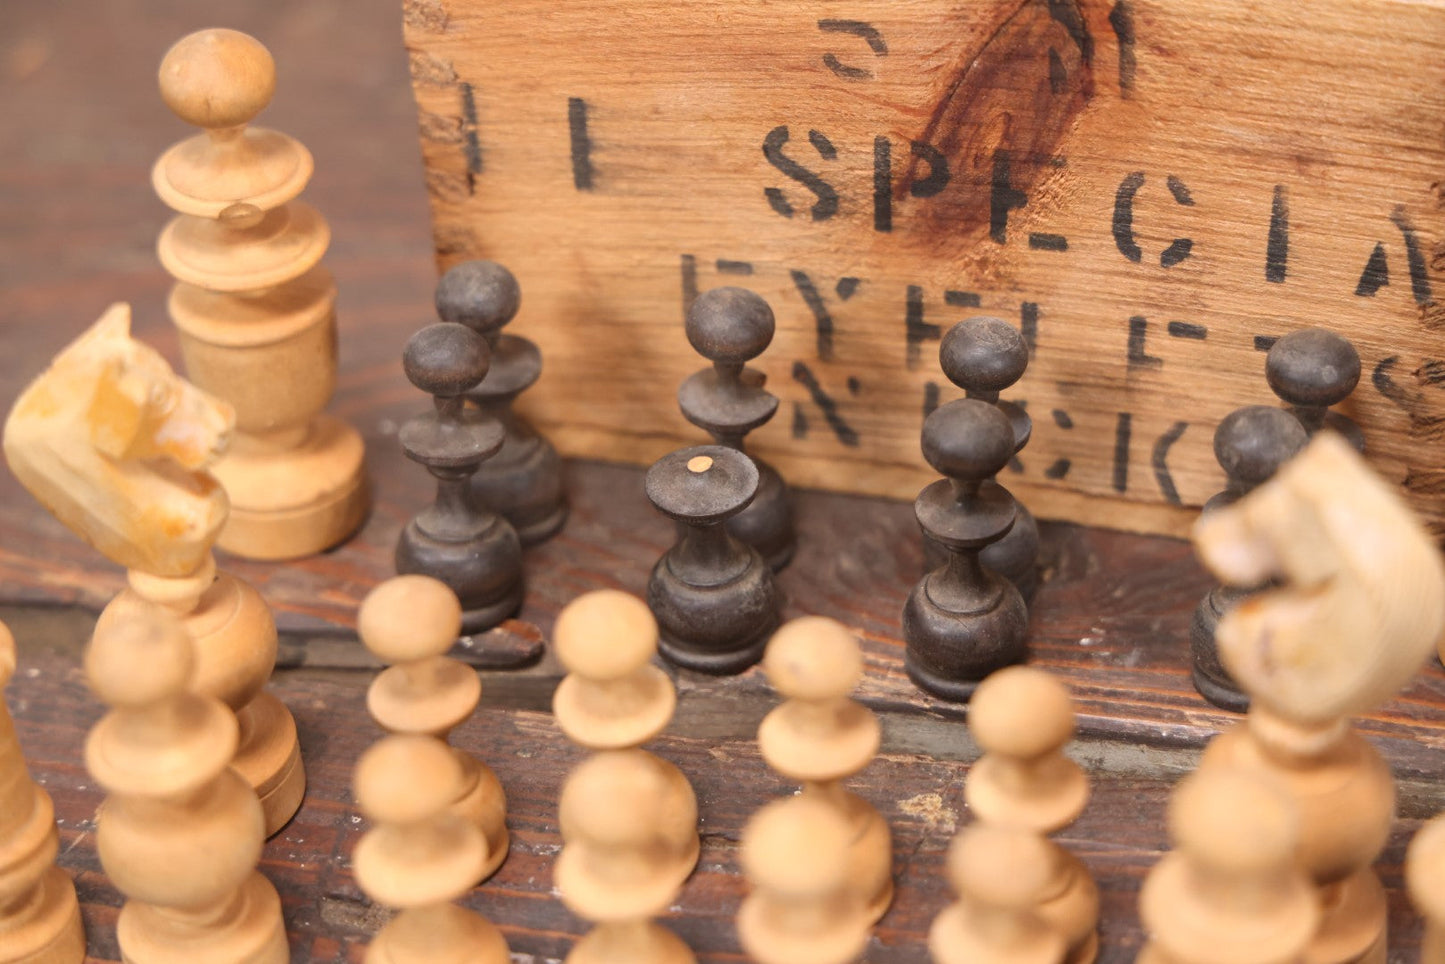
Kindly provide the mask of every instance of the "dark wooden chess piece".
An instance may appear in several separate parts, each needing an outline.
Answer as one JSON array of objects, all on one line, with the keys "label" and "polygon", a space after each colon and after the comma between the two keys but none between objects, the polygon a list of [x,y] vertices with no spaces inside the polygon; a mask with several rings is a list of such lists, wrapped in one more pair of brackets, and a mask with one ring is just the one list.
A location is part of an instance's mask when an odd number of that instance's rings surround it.
[{"label": "dark wooden chess piece", "polygon": [[[1208,500],[1202,510],[1207,513],[1231,504],[1264,482],[1306,445],[1309,438],[1299,420],[1286,410],[1269,406],[1250,406],[1235,410],[1223,419],[1216,430],[1213,443],[1215,456],[1227,477],[1226,489]],[[1217,707],[1244,713],[1250,702],[1221,663],[1215,640],[1215,630],[1224,612],[1263,587],[1216,586],[1200,601],[1193,615],[1190,632],[1193,683],[1198,692]]]},{"label": "dark wooden chess piece", "polygon": [[681,666],[713,674],[739,673],[759,660],[778,619],[779,599],[771,570],[758,551],[734,538],[723,524],[749,504],[759,485],[759,471],[749,456],[726,446],[708,445],[681,449],[663,457],[648,470],[645,482],[647,496],[658,509],[676,521],[678,540],[655,565],[648,585],[647,602],[659,624],[659,651],[669,660]]},{"label": "dark wooden chess piece", "polygon": [[946,564],[924,576],[907,598],[901,619],[906,647],[905,668],[917,686],[943,699],[967,702],[979,682],[996,669],[1025,660],[1028,612],[1014,584],[982,565],[982,550],[1004,537],[1015,521],[1015,500],[1001,484],[987,484],[1014,454],[1015,434],[1009,418],[993,404],[977,399],[960,399],[940,407],[925,419],[922,434],[923,457],[946,478],[927,486],[915,501],[915,512],[924,532],[946,548],[951,555]]},{"label": "dark wooden chess piece", "polygon": [[1290,333],[1278,339],[1271,347],[1266,357],[1266,378],[1273,392],[1289,406],[1310,436],[1326,426],[1340,434],[1359,452],[1365,452],[1365,438],[1357,423],[1341,413],[1328,411],[1329,407],[1345,400],[1355,388],[1361,375],[1361,360],[1352,343],[1334,332],[1320,328],[1311,328]]},{"label": "dark wooden chess piece", "polygon": [[478,505],[468,485],[476,468],[502,447],[505,432],[499,422],[485,411],[465,404],[464,395],[482,381],[488,370],[489,350],[483,337],[464,325],[439,321],[413,334],[404,349],[403,362],[407,378],[419,389],[434,396],[435,410],[409,419],[399,432],[404,454],[425,466],[438,482],[435,502],[415,515],[402,532],[394,555],[398,574],[424,574],[444,582],[455,592],[463,607],[463,631],[471,635],[496,625],[519,609],[523,593],[520,541],[504,517]]},{"label": "dark wooden chess piece", "polygon": [[562,528],[568,514],[561,459],[552,444],[512,408],[517,397],[539,379],[542,366],[541,353],[531,340],[501,331],[519,310],[521,294],[515,278],[507,268],[492,261],[478,260],[459,263],[444,274],[435,291],[435,306],[441,320],[463,324],[481,334],[490,348],[491,366],[482,382],[467,393],[467,399],[502,424],[506,434],[501,449],[478,469],[472,480],[472,489],[481,504],[505,516],[525,546],[542,543]]},{"label": "dark wooden chess piece", "polygon": [[[1015,384],[1023,375],[1029,362],[1028,345],[1018,331],[1002,319],[982,315],[956,324],[945,334],[940,344],[939,358],[942,371],[953,384],[965,391],[966,397],[992,403],[1008,417],[1013,428],[1015,456],[1026,446],[1032,434],[1032,420],[1022,406],[999,398],[999,393]],[[1027,603],[1038,586],[1039,529],[1032,513],[1015,498],[1015,523],[1005,536],[982,551],[982,564],[1013,582]],[[925,537],[925,566],[930,571],[946,563],[949,553],[939,543]]]},{"label": "dark wooden chess piece", "polygon": [[[681,411],[689,421],[709,432],[718,444],[743,452],[745,435],[774,417],[779,400],[764,388],[765,374],[745,364],[762,353],[773,339],[775,324],[772,310],[762,297],[741,287],[724,287],[708,290],[697,297],[686,315],[686,334],[693,348],[714,364],[688,377],[676,393]],[[758,492],[746,508],[726,521],[727,530],[735,537],[758,550],[775,572],[791,561],[796,542],[787,487],[778,472],[762,459],[753,458],[759,472]]]}]

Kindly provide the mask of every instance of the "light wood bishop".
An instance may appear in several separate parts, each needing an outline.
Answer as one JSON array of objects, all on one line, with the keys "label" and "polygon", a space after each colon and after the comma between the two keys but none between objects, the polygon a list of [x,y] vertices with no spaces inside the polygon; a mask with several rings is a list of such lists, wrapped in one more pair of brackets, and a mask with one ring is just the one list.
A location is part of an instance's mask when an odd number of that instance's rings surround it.
[{"label": "light wood bishop", "polygon": [[1060,964],[1065,960],[1066,940],[1038,911],[1049,890],[1052,858],[1046,839],[1024,828],[974,823],[960,832],[951,844],[947,857],[947,875],[959,899],[939,914],[929,932],[929,950],[935,964]]},{"label": "light wood bishop", "polygon": [[1409,846],[1406,858],[1405,875],[1411,901],[1424,918],[1424,931],[1420,959],[1423,964],[1445,964],[1445,814],[1428,822],[1417,831]]}]

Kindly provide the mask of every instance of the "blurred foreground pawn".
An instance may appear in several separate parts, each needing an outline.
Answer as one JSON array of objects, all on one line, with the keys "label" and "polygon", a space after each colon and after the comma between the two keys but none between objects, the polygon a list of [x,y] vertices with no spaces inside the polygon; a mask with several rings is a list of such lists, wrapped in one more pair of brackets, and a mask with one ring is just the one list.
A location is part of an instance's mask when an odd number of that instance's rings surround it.
[{"label": "blurred foreground pawn", "polygon": [[1445,816],[1437,816],[1419,829],[1411,841],[1406,855],[1405,876],[1411,901],[1424,918],[1424,932],[1420,957],[1421,964],[1440,964],[1445,961]]},{"label": "blurred foreground pawn", "polygon": [[1061,964],[1065,959],[1065,939],[1036,911],[1049,885],[1051,856],[1043,839],[1022,829],[988,825],[972,825],[964,828],[954,839],[947,854],[947,876],[959,899],[940,913],[930,928],[928,946],[934,964]]},{"label": "blurred foreground pawn", "polygon": [[1325,427],[1340,433],[1359,452],[1365,452],[1365,438],[1355,421],[1340,413],[1328,411],[1329,407],[1344,401],[1356,387],[1361,374],[1361,363],[1357,351],[1347,339],[1327,329],[1309,328],[1281,336],[1271,347],[1266,355],[1266,378],[1274,394],[1287,403],[1310,437]]},{"label": "blurred foreground pawn", "polygon": [[256,870],[264,835],[263,813],[255,794],[230,766],[238,736],[235,716],[219,701],[187,690],[194,666],[193,645],[180,622],[158,606],[140,606],[98,627],[83,660],[91,690],[112,709],[92,728],[85,746],[86,767],[108,794],[97,819],[96,848],[103,867],[116,889],[128,898],[119,915],[116,934],[123,960],[137,964],[278,964],[290,960],[279,898],[272,884]]},{"label": "blurred foreground pawn", "polygon": [[490,861],[485,839],[475,825],[454,812],[453,789],[462,778],[455,753],[435,738],[417,735],[390,735],[370,747],[357,762],[353,787],[359,809],[373,824],[357,844],[351,861],[357,883],[374,902],[401,910],[376,935],[366,951],[366,964],[508,964],[511,958],[505,939],[494,925],[476,913],[451,903],[469,893]]},{"label": "blurred foreground pawn", "polygon": [[355,429],[323,411],[335,387],[337,363],[336,285],[320,262],[330,240],[329,226],[316,210],[296,199],[312,176],[313,158],[302,144],[276,131],[247,126],[270,102],[275,86],[275,67],[269,52],[256,39],[233,30],[207,29],[185,37],[166,52],[158,80],[163,101],[184,121],[206,130],[170,148],[156,163],[151,181],[162,201],[178,213],[158,239],[160,261],[177,282],[170,295],[168,310],[180,333],[187,372],[197,385],[234,405],[238,418],[233,446],[214,468],[233,505],[219,544],[229,552],[262,560],[313,555],[342,541],[362,524],[369,502],[362,440]]},{"label": "blurred foreground pawn", "polygon": [[1029,831],[1039,836],[1046,854],[1045,877],[1034,911],[1066,942],[1066,964],[1092,964],[1098,954],[1099,895],[1095,882],[1079,858],[1046,836],[1069,826],[1082,813],[1089,796],[1088,780],[1081,768],[1062,752],[1075,730],[1074,707],[1066,686],[1053,675],[1031,667],[1008,667],[993,674],[979,686],[970,705],[969,730],[983,753],[968,775],[964,787],[965,801],[980,823]]},{"label": "blurred foreground pawn", "polygon": [[872,712],[849,697],[862,678],[864,667],[861,651],[853,635],[836,620],[810,615],[789,621],[769,641],[762,665],[772,685],[786,701],[766,715],[758,730],[759,750],[769,766],[784,777],[803,784],[803,795],[827,803],[849,826],[848,867],[849,884],[858,890],[868,920],[875,923],[887,911],[893,897],[891,833],[886,822],[874,806],[842,786],[842,781],[860,772],[876,755],[882,735],[878,721]]},{"label": "blurred foreground pawn", "polygon": [[[29,776],[9,711],[0,698],[0,964],[78,964],[86,958],[86,945],[75,888],[71,878],[55,864],[58,842],[52,800]],[[0,691],[9,681],[16,667],[15,642],[7,626],[0,622]]]},{"label": "blurred foreground pawn", "polygon": [[1337,433],[1320,433],[1272,478],[1236,503],[1201,516],[1192,533],[1200,560],[1227,584],[1250,586],[1273,580],[1278,584],[1225,613],[1216,633],[1221,659],[1251,701],[1247,717],[1208,744],[1200,770],[1229,765],[1272,775],[1283,782],[1300,810],[1302,825],[1299,864],[1311,878],[1324,916],[1304,958],[1312,964],[1350,964],[1385,960],[1386,906],[1383,886],[1371,866],[1387,842],[1395,808],[1394,781],[1378,750],[1358,733],[1349,719],[1382,703],[1415,676],[1445,630],[1445,569],[1436,545],[1389,485],[1376,476]]},{"label": "blurred foreground pawn", "polygon": [[486,411],[466,407],[464,396],[487,376],[490,353],[482,336],[463,325],[445,322],[431,324],[416,332],[406,344],[402,362],[411,384],[434,397],[434,411],[410,418],[402,427],[399,438],[405,455],[425,466],[438,483],[434,502],[413,517],[401,534],[394,557],[397,573],[428,575],[448,585],[462,603],[462,631],[473,635],[495,626],[516,612],[524,598],[521,548],[517,533],[503,517],[475,502],[469,483],[480,464],[500,450],[506,435],[501,425]]},{"label": "blurred foreground pawn", "polygon": [[[677,390],[678,406],[689,421],[710,433],[718,444],[743,452],[746,434],[773,419],[779,400],[764,388],[765,374],[745,364],[762,353],[772,340],[775,327],[774,314],[765,300],[753,292],[739,287],[721,287],[704,292],[695,299],[686,316],[686,333],[691,346],[714,365],[689,376]],[[753,458],[759,473],[758,492],[746,508],[726,521],[726,527],[734,537],[758,550],[775,572],[784,568],[793,557],[796,541],[788,490],[777,470],[761,459]]]},{"label": "blurred foreground pawn", "polygon": [[560,458],[553,445],[512,409],[516,398],[539,379],[543,363],[537,346],[526,338],[502,332],[519,310],[521,295],[515,278],[505,267],[492,261],[477,260],[460,263],[442,275],[435,292],[435,308],[442,321],[463,324],[484,336],[490,351],[490,366],[484,379],[466,397],[502,425],[506,433],[501,449],[478,468],[470,484],[479,504],[501,514],[514,527],[524,547],[542,543],[561,529],[569,513]]},{"label": "blurred foreground pawn", "polygon": [[995,406],[977,399],[963,399],[941,406],[924,420],[921,450],[931,466],[947,477],[924,488],[915,502],[915,512],[925,534],[949,549],[949,562],[926,575],[912,591],[903,608],[902,627],[906,644],[905,667],[915,684],[937,697],[960,702],[968,700],[979,681],[996,669],[1026,659],[1027,608],[1015,586],[980,563],[980,552],[1006,535],[1014,521],[1016,503],[1006,489],[989,481],[1013,456],[1016,436],[1008,417]]},{"label": "blurred foreground pawn", "polygon": [[[389,667],[378,674],[367,691],[367,708],[378,724],[390,733],[431,736],[446,746],[451,730],[471,717],[481,696],[481,683],[475,669],[445,654],[459,635],[462,611],[455,595],[447,585],[424,575],[397,576],[380,584],[365,597],[358,612],[358,632],[367,649]],[[493,771],[469,752],[449,746],[456,759],[459,779],[451,794],[451,811],[473,823],[486,838],[488,855],[479,880],[487,878],[504,862],[509,850],[505,791]]]},{"label": "blurred foreground pawn", "polygon": [[646,494],[656,508],[677,522],[677,543],[655,564],[648,585],[648,604],[660,627],[659,648],[665,658],[683,667],[713,674],[738,673],[757,662],[778,619],[779,599],[771,571],[759,553],[731,536],[722,524],[747,506],[758,489],[758,468],[743,452],[720,446],[699,446],[677,450],[657,461],[645,475]]},{"label": "blurred foreground pawn", "polygon": [[621,750],[594,754],[571,771],[562,789],[558,818],[568,831],[554,870],[556,886],[566,907],[597,926],[578,941],[566,959],[567,964],[693,964],[695,957],[679,937],[651,920],[670,906],[684,878],[678,874],[679,855],[664,826],[673,816],[668,812],[671,786],[643,751]]},{"label": "blurred foreground pawn", "polygon": [[[1228,506],[1273,476],[1282,464],[1301,450],[1309,439],[1299,420],[1284,410],[1268,406],[1250,406],[1234,410],[1221,421],[1214,434],[1214,455],[1227,477],[1226,489],[1205,502],[1204,513]],[[1237,712],[1245,712],[1249,703],[1222,665],[1215,642],[1215,630],[1223,613],[1263,587],[1216,586],[1200,601],[1194,613],[1190,631],[1192,678],[1196,690],[1214,705]]]},{"label": "blurred foreground pawn", "polygon": [[1138,964],[1298,964],[1319,922],[1320,912],[1311,883],[1297,864],[1301,822],[1297,806],[1284,787],[1266,775],[1221,767],[1201,770],[1182,781],[1173,794],[1168,810],[1170,835],[1175,847],[1148,873],[1140,893],[1140,919],[1150,937]]},{"label": "blurred foreground pawn", "polygon": [[872,920],[863,907],[858,891],[849,879],[849,844],[852,833],[833,807],[806,794],[773,801],[756,812],[743,829],[741,863],[751,889],[738,910],[736,925],[743,950],[760,964],[847,964],[861,956],[870,938]]}]

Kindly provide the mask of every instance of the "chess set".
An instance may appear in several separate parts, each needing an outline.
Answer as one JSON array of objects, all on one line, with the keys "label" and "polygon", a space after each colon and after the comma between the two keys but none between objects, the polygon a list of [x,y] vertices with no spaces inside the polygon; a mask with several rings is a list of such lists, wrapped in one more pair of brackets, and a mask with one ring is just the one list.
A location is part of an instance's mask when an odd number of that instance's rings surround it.
[{"label": "chess set", "polygon": [[[346,544],[366,519],[371,497],[361,433],[325,410],[337,378],[336,286],[321,261],[331,237],[325,218],[298,198],[312,174],[311,154],[292,137],[251,124],[274,94],[274,63],[260,42],[219,28],[182,38],[160,64],[161,98],[199,133],[164,152],[153,171],[154,190],[176,214],[159,239],[186,377],[131,334],[130,307],[116,303],[30,380],[8,412],[3,445],[10,471],[48,513],[126,573],[126,587],[100,613],[82,671],[104,713],[75,754],[105,795],[94,840],[105,875],[124,902],[113,925],[124,961],[282,962],[291,954],[278,890],[256,869],[265,841],[283,831],[305,799],[307,765],[293,712],[267,688],[278,654],[277,622],[261,592],[218,565],[213,550],[278,566]],[[847,786],[878,756],[885,734],[874,711],[855,698],[870,670],[854,628],[822,615],[786,619],[779,581],[803,539],[786,473],[744,446],[781,408],[758,367],[778,327],[770,302],[743,285],[694,292],[680,328],[703,365],[676,388],[679,414],[713,441],[680,447],[651,462],[641,494],[677,531],[639,596],[613,589],[580,593],[560,611],[545,646],[564,672],[550,699],[555,726],[583,755],[556,788],[552,897],[591,928],[566,953],[572,964],[693,962],[696,952],[664,923],[699,864],[708,806],[690,773],[649,749],[686,701],[738,673],[761,673],[775,697],[756,731],[757,752],[778,781],[777,797],[732,828],[748,890],[735,912],[736,943],[761,964],[862,961],[896,898],[897,850],[885,813]],[[1144,880],[1137,912],[1148,936],[1138,960],[1166,964],[1383,964],[1387,958],[1386,894],[1376,867],[1397,808],[1390,765],[1351,722],[1398,694],[1445,645],[1445,563],[1427,529],[1397,492],[1362,461],[1368,434],[1339,410],[1363,376],[1360,353],[1339,332],[1306,326],[1269,342],[1262,379],[1282,404],[1238,406],[1217,424],[1212,451],[1226,481],[1191,530],[1199,559],[1215,577],[1177,651],[1203,701],[1239,714],[1171,793],[1168,853]],[[436,322],[416,330],[401,353],[406,380],[433,404],[398,427],[398,453],[435,481],[432,497],[400,530],[392,577],[371,588],[354,615],[359,644],[382,669],[357,693],[382,736],[350,763],[355,814],[368,826],[350,857],[356,885],[379,910],[366,961],[511,961],[505,926],[458,904],[500,870],[511,853],[508,792],[480,745],[453,737],[483,702],[474,649],[520,610],[527,591],[526,553],[566,531],[570,502],[564,462],[547,434],[513,407],[539,381],[545,356],[528,337],[503,330],[519,315],[523,287],[501,262],[458,259],[435,286]],[[979,755],[963,781],[967,822],[948,847],[945,874],[955,900],[937,913],[918,961],[1087,964],[1101,958],[1099,885],[1062,834],[1090,805],[1090,775],[1066,753],[1077,723],[1067,674],[1030,666],[1030,607],[1047,581],[1035,515],[998,480],[1030,445],[1034,423],[1025,405],[1002,397],[1025,377],[1033,352],[1028,330],[980,313],[939,332],[938,371],[963,397],[929,406],[916,444],[937,478],[913,502],[924,565],[897,618],[905,672],[923,699],[962,708]],[[52,964],[84,960],[87,944],[71,879],[59,867],[51,798],[29,778],[9,714],[0,709],[0,960]],[[1404,875],[1425,928],[1420,959],[1445,962],[1445,817],[1415,836]],[[16,672],[15,644],[0,632],[3,678]]]}]

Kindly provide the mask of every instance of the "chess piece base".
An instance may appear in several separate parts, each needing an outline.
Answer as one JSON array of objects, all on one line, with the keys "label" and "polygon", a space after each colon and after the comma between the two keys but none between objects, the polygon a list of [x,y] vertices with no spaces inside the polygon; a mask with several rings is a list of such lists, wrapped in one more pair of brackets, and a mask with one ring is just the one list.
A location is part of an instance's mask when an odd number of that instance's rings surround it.
[{"label": "chess piece base", "polygon": [[905,669],[916,685],[932,695],[954,702],[968,702],[979,682],[995,670],[1024,661],[1028,655],[1025,640],[1028,619],[1027,610],[1017,590],[1007,581],[989,572],[994,600],[989,608],[963,614],[943,608],[930,596],[930,583],[946,570],[937,570],[922,579],[907,598],[901,621],[906,644]]},{"label": "chess piece base", "polygon": [[1367,866],[1344,880],[1324,887],[1322,903],[1324,913],[1321,924],[1301,960],[1305,964],[1386,964],[1387,903],[1383,885],[1372,867]]},{"label": "chess piece base", "polygon": [[807,922],[813,925],[804,929],[779,926],[765,899],[753,894],[744,899],[737,913],[736,925],[740,941],[746,953],[761,964],[845,964],[856,959],[867,945],[871,932],[871,922],[865,914],[854,914],[844,907],[830,908],[831,913]]},{"label": "chess piece base", "polygon": [[21,909],[22,920],[0,920],[0,959],[9,964],[79,964],[86,959],[86,944],[75,887],[69,876],[58,867],[51,866],[42,877],[29,904],[36,916],[29,916],[31,910]]},{"label": "chess piece base", "polygon": [[696,957],[684,942],[668,929],[648,920],[640,920],[606,924],[596,927],[578,940],[564,960],[564,964],[696,964]]},{"label": "chess piece base", "polygon": [[[1026,507],[1016,501],[1016,511],[1014,525],[1001,539],[981,550],[980,560],[984,566],[1012,582],[1026,603],[1031,603],[1039,585],[1040,579],[1038,560],[1040,552],[1040,537],[1036,519]],[[949,553],[942,545],[923,534],[925,572],[930,572],[948,563]]]},{"label": "chess piece base", "polygon": [[491,922],[472,912],[451,903],[402,911],[382,928],[368,946],[364,960],[368,964],[506,964],[510,959],[509,949],[502,934]]},{"label": "chess piece base", "polygon": [[479,467],[472,479],[472,491],[478,503],[502,515],[512,525],[525,548],[541,544],[561,530],[569,515],[561,459],[553,446],[524,423],[517,425],[507,422],[508,433],[501,449]]},{"label": "chess piece base", "polygon": [[933,960],[939,964],[972,964],[983,961],[1006,961],[1010,964],[1055,964],[1064,958],[1063,938],[1048,928],[1037,928],[1013,936],[1011,941],[997,935],[981,934],[978,924],[964,907],[954,903],[939,913],[929,931],[928,946]]},{"label": "chess piece base", "polygon": [[480,633],[497,625],[519,611],[524,593],[521,565],[521,544],[514,530],[499,516],[489,514],[493,523],[473,537],[454,541],[433,537],[426,532],[415,517],[404,529],[395,551],[395,567],[398,574],[423,574],[444,582],[456,593],[463,607],[462,633],[469,635]]},{"label": "chess piece base", "polygon": [[1215,639],[1215,632],[1223,613],[1246,594],[1238,590],[1225,587],[1216,587],[1201,600],[1194,612],[1190,628],[1191,676],[1196,690],[1214,706],[1242,714],[1249,708],[1249,697],[1241,691],[1221,662]]},{"label": "chess piece base", "polygon": [[263,691],[236,713],[240,728],[240,744],[231,765],[255,789],[263,811],[266,838],[275,835],[296,813],[304,797],[306,778],[301,759],[294,717],[283,703],[271,693]]},{"label": "chess piece base", "polygon": [[770,464],[754,458],[759,471],[759,485],[755,496],[743,510],[726,521],[726,528],[733,537],[757,550],[774,572],[782,571],[792,559],[796,546],[796,537],[792,519],[792,509],[788,490],[780,475]]},{"label": "chess piece base", "polygon": [[477,826],[486,840],[488,851],[487,860],[477,882],[484,881],[494,874],[509,855],[510,836],[506,826],[506,801],[505,792],[494,772],[472,755],[456,748],[452,748],[464,775],[462,794],[452,806],[452,811]]},{"label": "chess piece base", "polygon": [[694,586],[673,575],[666,555],[655,565],[649,583],[647,601],[659,624],[658,650],[665,658],[676,665],[714,675],[737,674],[760,661],[770,635],[778,621],[779,600],[770,569],[755,550],[750,550],[754,560],[737,577],[716,586]]},{"label": "chess piece base", "polygon": [[125,964],[195,964],[201,960],[211,964],[288,964],[289,952],[278,894],[272,884],[258,872],[252,872],[237,892],[235,910],[218,926],[214,921],[201,925],[135,900],[128,901],[121,910],[117,924],[117,938]]}]

